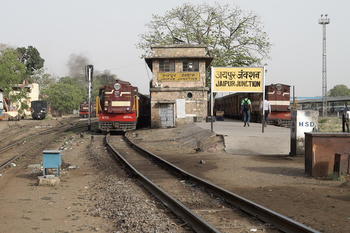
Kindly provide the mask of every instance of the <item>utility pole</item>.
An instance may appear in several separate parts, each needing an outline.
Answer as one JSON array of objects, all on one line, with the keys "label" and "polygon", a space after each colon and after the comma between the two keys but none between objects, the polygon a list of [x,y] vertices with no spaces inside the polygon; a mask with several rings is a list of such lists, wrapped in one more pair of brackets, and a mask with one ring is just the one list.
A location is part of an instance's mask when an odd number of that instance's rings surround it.
[{"label": "utility pole", "polygon": [[91,95],[92,89],[93,71],[93,65],[90,65],[86,66],[86,73],[88,81],[88,131],[91,131]]},{"label": "utility pole", "polygon": [[319,20],[319,24],[321,24],[323,28],[323,45],[322,64],[322,106],[323,112],[322,110],[323,116],[327,116],[327,78],[326,59],[326,25],[330,23],[330,18],[328,18],[328,14],[325,14],[325,18],[323,14],[322,14],[320,19]]}]

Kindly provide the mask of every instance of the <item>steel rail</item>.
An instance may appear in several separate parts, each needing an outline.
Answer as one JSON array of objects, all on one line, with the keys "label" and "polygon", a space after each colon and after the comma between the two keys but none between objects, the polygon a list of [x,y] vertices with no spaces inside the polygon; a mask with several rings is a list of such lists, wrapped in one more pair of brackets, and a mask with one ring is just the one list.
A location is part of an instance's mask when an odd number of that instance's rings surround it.
[{"label": "steel rail", "polygon": [[33,134],[27,137],[23,138],[22,139],[15,142],[2,148],[0,148],[0,154],[2,151],[6,151],[5,150],[14,146],[20,143],[21,143],[21,142],[36,136],[40,135],[44,133],[46,133],[53,130],[54,129],[48,129],[50,130],[41,131],[43,132]]},{"label": "steel rail", "polygon": [[[52,131],[60,130],[63,127],[67,127],[69,128],[62,130],[62,132],[65,131],[72,129],[68,127],[69,125],[70,127],[74,126],[81,127],[86,126],[86,124],[81,122],[76,123],[68,122],[68,124],[66,125],[63,124],[65,123],[60,122],[61,124],[61,126],[56,127],[41,131],[42,132],[35,133],[27,137],[21,139],[13,143],[2,148],[0,148],[0,153],[13,146],[20,143],[21,142],[33,137],[36,136]],[[96,121],[95,121],[91,123],[96,123]]]},{"label": "steel rail", "polygon": [[33,145],[21,153],[15,156],[4,163],[0,166],[0,170],[8,165],[19,158],[21,156],[25,155],[27,151],[28,151],[38,145],[43,143],[43,142],[47,141],[54,136],[56,135],[51,135],[51,136]]},{"label": "steel rail", "polygon": [[119,153],[109,144],[109,139],[110,134],[107,134],[105,138],[105,143],[108,150],[122,165],[123,167],[128,169],[128,170],[140,183],[144,187],[157,198],[166,206],[171,210],[185,222],[193,228],[196,232],[207,233],[218,233],[220,232],[208,223],[203,219],[188,208],[180,202],[171,196],[162,189],[156,185],[150,180],[140,173]]},{"label": "steel rail", "polygon": [[160,166],[170,171],[174,174],[184,179],[196,184],[197,186],[202,187],[207,191],[226,201],[228,203],[239,208],[243,211],[265,222],[269,223],[273,225],[280,230],[287,233],[317,233],[317,231],[293,220],[275,212],[258,204],[246,199],[238,195],[223,189],[206,181],[195,176],[185,171],[162,159],[150,152],[132,142],[126,135],[125,140],[135,149]]},{"label": "steel rail", "polygon": [[4,163],[0,165],[0,170],[6,167],[11,163],[16,160],[20,157],[22,156],[31,149],[38,145],[42,144],[43,142],[47,141],[53,137],[54,136],[60,133],[68,131],[68,130],[77,129],[82,127],[86,127],[86,124],[82,125],[78,124],[74,124],[70,123],[71,124],[68,128],[62,129],[60,130],[59,129],[63,126],[58,127],[58,128],[46,130],[39,133],[36,133],[32,135],[18,141],[10,145],[0,149],[0,152],[23,141],[30,138],[44,133],[45,132],[49,131],[54,130],[59,130],[58,132],[56,134],[52,135],[44,140],[39,141],[41,142],[36,143],[27,149],[23,152],[15,156],[8,160]]},{"label": "steel rail", "polygon": [[[20,130],[20,131],[13,133],[16,134],[14,133],[19,133],[23,131],[24,131],[23,126],[16,124],[15,123],[16,128],[19,128]],[[10,128],[6,129],[1,132],[3,134],[7,133],[9,131],[15,130],[14,129],[13,130],[11,126]],[[10,134],[0,139],[0,143],[1,142],[8,137],[12,136],[12,134]]]},{"label": "steel rail", "polygon": [[[8,134],[8,135],[0,139],[0,143],[1,142],[7,138],[13,136],[13,134]],[[25,130],[23,129],[22,127],[21,130],[17,132],[14,133],[18,134],[16,133],[21,133],[21,132]]]},{"label": "steel rail", "polygon": [[8,123],[9,128],[2,130],[1,134],[2,133],[5,133],[9,131],[13,130],[13,128],[19,128],[23,129],[24,128],[20,125],[16,123],[15,122],[14,126],[10,126]]}]

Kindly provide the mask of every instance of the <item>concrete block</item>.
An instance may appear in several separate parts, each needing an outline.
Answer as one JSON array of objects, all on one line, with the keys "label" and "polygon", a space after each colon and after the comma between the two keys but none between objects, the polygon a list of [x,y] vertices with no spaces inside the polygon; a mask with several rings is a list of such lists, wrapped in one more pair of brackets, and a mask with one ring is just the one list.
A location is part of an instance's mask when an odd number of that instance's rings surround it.
[{"label": "concrete block", "polygon": [[59,178],[53,175],[46,175],[48,176],[43,177],[45,176],[38,176],[39,184],[37,185],[42,186],[54,186],[58,184],[59,184],[60,180]]}]

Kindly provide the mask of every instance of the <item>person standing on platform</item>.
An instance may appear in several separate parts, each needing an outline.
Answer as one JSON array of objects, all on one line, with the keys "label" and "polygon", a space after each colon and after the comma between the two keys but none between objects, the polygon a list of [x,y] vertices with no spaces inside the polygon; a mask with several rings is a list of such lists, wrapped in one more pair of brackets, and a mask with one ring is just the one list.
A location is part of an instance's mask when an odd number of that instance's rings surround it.
[{"label": "person standing on platform", "polygon": [[265,100],[261,102],[260,109],[261,111],[261,108],[264,112],[264,127],[268,126],[267,125],[267,120],[268,116],[271,112],[271,107],[270,103],[266,98]]},{"label": "person standing on platform", "polygon": [[241,109],[243,116],[244,122],[244,126],[245,128],[247,124],[249,128],[250,118],[250,112],[252,111],[252,107],[250,99],[247,98],[249,97],[245,97],[242,101],[241,103],[242,111]]}]

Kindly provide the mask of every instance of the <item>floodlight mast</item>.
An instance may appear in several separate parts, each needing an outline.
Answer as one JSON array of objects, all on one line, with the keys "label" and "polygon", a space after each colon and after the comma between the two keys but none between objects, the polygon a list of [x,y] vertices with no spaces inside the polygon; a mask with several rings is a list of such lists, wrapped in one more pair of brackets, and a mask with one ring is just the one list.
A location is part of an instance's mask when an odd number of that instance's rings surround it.
[{"label": "floodlight mast", "polygon": [[327,116],[327,73],[326,62],[327,64],[326,55],[326,25],[330,23],[330,18],[328,18],[328,14],[323,15],[322,13],[320,20],[319,18],[319,24],[321,24],[323,28],[323,45],[322,64],[322,112],[323,116]]}]

